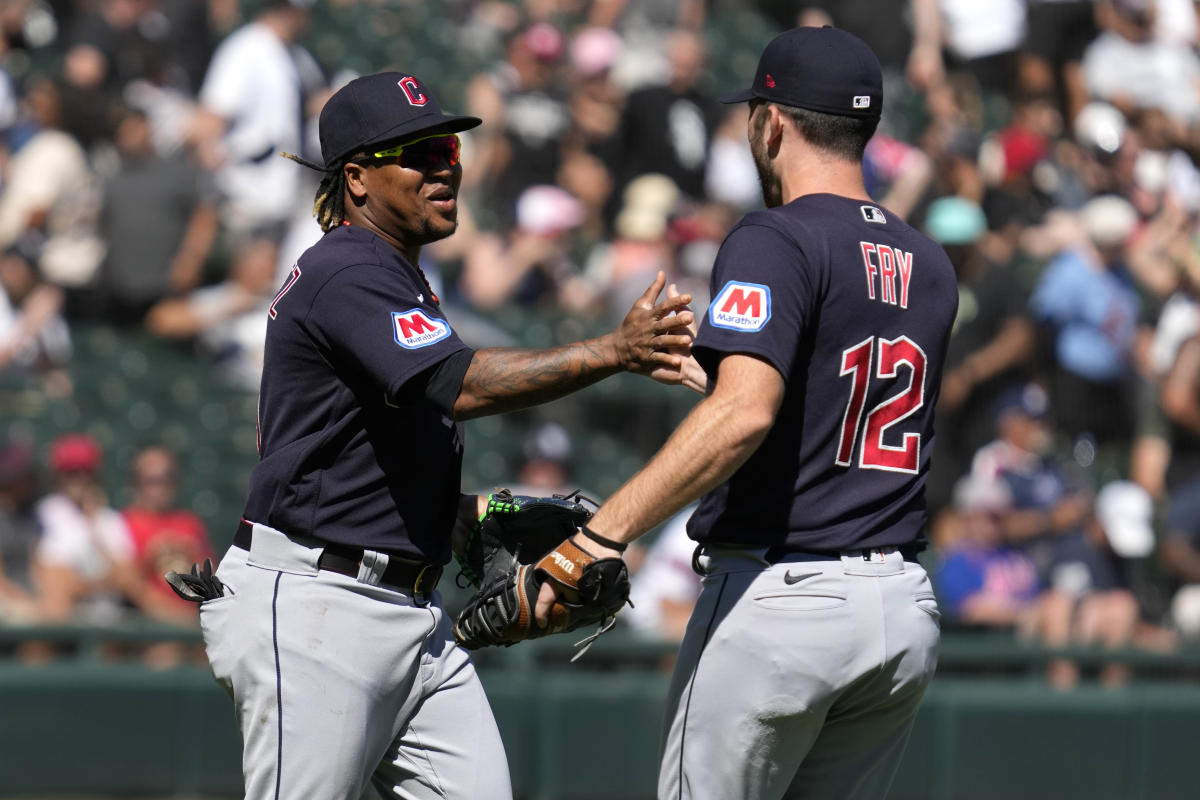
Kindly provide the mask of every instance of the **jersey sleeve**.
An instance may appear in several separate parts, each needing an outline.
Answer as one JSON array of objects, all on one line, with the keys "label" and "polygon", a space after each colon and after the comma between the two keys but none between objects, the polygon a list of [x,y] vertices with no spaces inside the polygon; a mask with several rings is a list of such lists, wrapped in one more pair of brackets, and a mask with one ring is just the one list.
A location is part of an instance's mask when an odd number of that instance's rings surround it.
[{"label": "jersey sleeve", "polygon": [[812,276],[800,247],[782,232],[766,225],[746,224],[732,231],[720,248],[713,269],[711,284],[711,301],[693,346],[693,353],[706,372],[713,376],[721,356],[733,353],[751,354],[766,359],[787,381],[793,367],[799,343],[809,319],[813,299]]},{"label": "jersey sleeve", "polygon": [[411,287],[395,271],[368,265],[343,268],[323,286],[314,299],[306,322],[335,364],[343,363],[358,370],[384,389],[390,398],[398,398],[410,380],[452,355],[468,348],[457,335],[439,307]]}]

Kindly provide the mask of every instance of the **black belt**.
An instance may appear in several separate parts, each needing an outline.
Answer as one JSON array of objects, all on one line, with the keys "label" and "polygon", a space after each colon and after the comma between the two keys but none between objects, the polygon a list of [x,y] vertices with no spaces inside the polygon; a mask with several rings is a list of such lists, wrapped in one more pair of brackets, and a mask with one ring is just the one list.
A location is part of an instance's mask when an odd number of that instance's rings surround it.
[{"label": "black belt", "polygon": [[770,547],[764,557],[769,563],[776,563],[791,554],[800,554],[806,556],[810,560],[841,560],[843,556],[861,557],[865,560],[869,560],[871,551],[893,548],[900,552],[903,560],[911,562],[918,562],[918,554],[924,549],[922,545],[912,544],[903,545],[883,545],[871,548],[853,549],[842,551],[815,551],[782,547]]},{"label": "black belt", "polygon": [[[924,545],[914,544],[899,545],[885,545],[880,547],[842,551],[818,551],[778,546],[768,547],[763,556],[764,560],[771,564],[777,563],[790,555],[798,555],[809,561],[828,560],[841,560],[844,555],[860,556],[865,560],[870,560],[870,551],[891,547],[897,549],[905,561],[919,563],[918,554],[924,549]],[[692,558],[692,568],[697,574],[704,575],[704,571],[700,568],[699,557],[705,547],[705,543],[699,543],[694,550]],[[723,546],[738,549],[752,548],[754,545],[742,544],[712,545],[718,547]]]},{"label": "black belt", "polygon": [[[406,560],[394,555],[389,557],[389,561],[380,578],[379,585],[416,596],[430,597],[441,577],[442,565]],[[364,553],[363,549],[335,543],[325,543],[317,564],[318,568],[357,578]],[[253,524],[241,519],[233,540],[233,545],[247,551],[251,549]]]}]

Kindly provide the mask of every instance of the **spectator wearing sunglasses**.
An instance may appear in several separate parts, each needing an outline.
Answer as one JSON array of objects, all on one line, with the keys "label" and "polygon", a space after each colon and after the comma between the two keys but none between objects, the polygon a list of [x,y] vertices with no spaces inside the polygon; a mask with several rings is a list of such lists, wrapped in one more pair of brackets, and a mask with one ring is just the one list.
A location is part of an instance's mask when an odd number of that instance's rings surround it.
[{"label": "spectator wearing sunglasses", "polygon": [[199,617],[214,675],[236,698],[245,751],[246,796],[356,797],[372,786],[391,798],[437,795],[463,800],[507,800],[511,795],[502,743],[467,650],[457,647],[436,587],[455,540],[478,515],[485,498],[460,493],[464,419],[514,410],[551,400],[627,369],[671,383],[682,383],[682,359],[666,350],[689,345],[687,294],[654,304],[666,281],[660,273],[615,331],[595,339],[545,350],[498,348],[476,350],[463,342],[419,266],[422,247],[451,236],[457,228],[462,171],[458,133],[481,124],[480,118],[443,114],[430,86],[407,72],[386,72],[354,79],[331,97],[320,114],[322,165],[291,157],[322,173],[313,211],[325,235],[302,255],[270,304],[259,402],[260,455],[233,545],[222,559]]},{"label": "spectator wearing sunglasses", "polygon": [[194,619],[195,607],[179,598],[161,578],[169,570],[186,572],[192,563],[214,555],[203,521],[193,512],[177,505],[179,470],[175,454],[163,446],[155,444],[140,448],[132,460],[130,470],[131,502],[120,511],[133,540],[135,560],[138,570],[153,592],[165,605],[180,608]]}]

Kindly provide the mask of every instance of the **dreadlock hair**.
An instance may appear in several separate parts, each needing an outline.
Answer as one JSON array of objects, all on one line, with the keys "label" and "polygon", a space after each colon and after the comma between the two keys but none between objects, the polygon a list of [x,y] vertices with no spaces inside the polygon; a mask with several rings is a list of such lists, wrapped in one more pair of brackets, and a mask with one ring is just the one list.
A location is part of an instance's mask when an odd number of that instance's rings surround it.
[{"label": "dreadlock hair", "polygon": [[321,166],[294,154],[282,152],[282,156],[311,169],[321,172],[322,178],[316,193],[313,209],[313,214],[323,231],[328,232],[342,225],[345,218],[345,200],[346,184],[344,168],[346,160],[340,160],[328,168]]}]

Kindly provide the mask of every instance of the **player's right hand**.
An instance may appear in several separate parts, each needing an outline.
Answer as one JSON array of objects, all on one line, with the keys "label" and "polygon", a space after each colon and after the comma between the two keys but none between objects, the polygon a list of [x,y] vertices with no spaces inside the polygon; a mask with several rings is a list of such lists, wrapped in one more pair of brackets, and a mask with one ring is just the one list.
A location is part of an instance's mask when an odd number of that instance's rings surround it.
[{"label": "player's right hand", "polygon": [[689,294],[670,296],[655,304],[666,283],[665,273],[660,270],[655,279],[633,306],[621,324],[612,335],[621,367],[630,371],[651,376],[657,368],[663,370],[660,380],[674,374],[680,377],[665,382],[682,383],[682,357],[672,350],[690,347],[692,336],[687,327],[693,323],[695,317],[687,306],[691,299]]},{"label": "player's right hand", "polygon": [[[650,377],[659,382],[672,385],[681,385],[703,395],[707,389],[707,374],[697,361],[691,354],[690,342],[686,347],[672,348],[667,351],[670,355],[679,356],[679,364],[675,367],[657,367],[650,373]],[[694,339],[699,330],[693,314],[691,324],[682,324],[678,327],[671,329],[670,333],[687,335]],[[680,296],[676,285],[672,284],[667,287],[667,299],[673,299]],[[676,312],[675,319],[681,320],[680,312],[685,311],[691,313],[691,309],[685,306]]]}]

